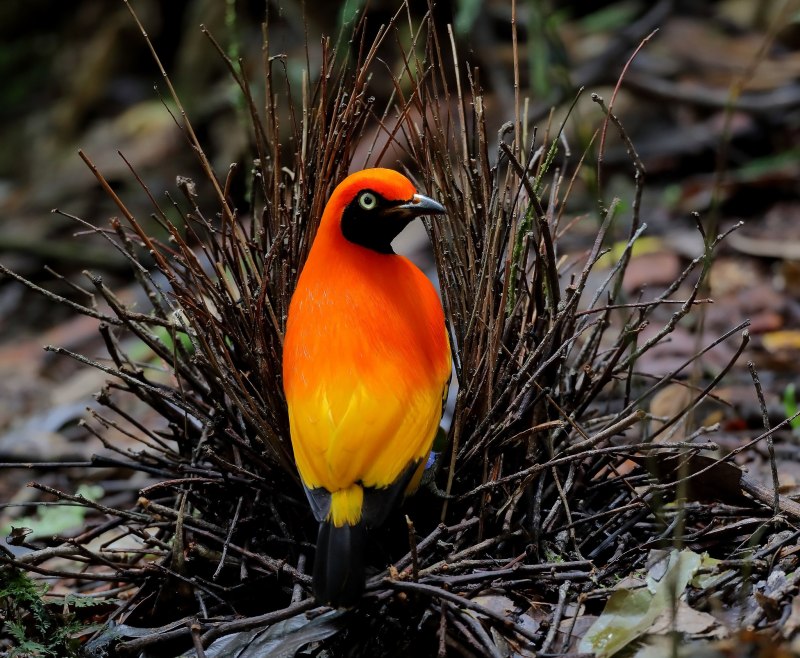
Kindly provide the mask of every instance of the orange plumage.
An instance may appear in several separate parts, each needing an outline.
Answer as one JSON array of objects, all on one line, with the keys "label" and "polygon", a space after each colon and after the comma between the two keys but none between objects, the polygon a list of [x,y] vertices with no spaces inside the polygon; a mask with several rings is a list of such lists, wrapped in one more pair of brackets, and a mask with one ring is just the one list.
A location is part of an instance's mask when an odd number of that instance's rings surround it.
[{"label": "orange plumage", "polygon": [[355,603],[363,587],[363,555],[366,527],[380,524],[428,456],[441,417],[442,401],[450,374],[450,353],[441,304],[434,288],[424,274],[406,258],[392,252],[391,241],[416,215],[445,212],[438,203],[417,194],[412,182],[397,172],[385,169],[368,169],[349,176],[335,189],[324,210],[319,229],[291,301],[284,344],[283,379],[288,406],[292,444],[299,473],[320,526],[314,576],[316,597],[337,606]]}]

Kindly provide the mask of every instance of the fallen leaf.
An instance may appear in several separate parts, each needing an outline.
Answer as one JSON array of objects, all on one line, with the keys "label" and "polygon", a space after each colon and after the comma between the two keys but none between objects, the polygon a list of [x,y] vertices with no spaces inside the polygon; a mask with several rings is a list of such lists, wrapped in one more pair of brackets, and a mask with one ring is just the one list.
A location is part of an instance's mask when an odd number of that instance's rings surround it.
[{"label": "fallen leaf", "polygon": [[634,590],[618,590],[611,595],[602,613],[589,630],[579,644],[578,652],[595,653],[598,658],[606,658],[615,654],[646,633],[650,631],[655,621],[665,614],[672,614],[672,603],[681,596],[702,562],[701,556],[689,550],[673,551],[667,552],[652,552],[657,559],[648,572],[646,587]]},{"label": "fallen leaf", "polygon": [[[651,236],[637,238],[631,249],[631,255],[633,258],[660,253],[663,249],[663,243],[660,238]],[[595,263],[595,267],[602,269],[611,268],[619,262],[625,253],[625,249],[628,243],[627,241],[620,241],[613,244],[608,252],[599,258]]]},{"label": "fallen leaf", "polygon": [[703,641],[687,642],[678,638],[672,638],[668,636],[654,636],[648,639],[648,643],[637,651],[633,658],[756,658],[788,658],[798,654],[789,647],[781,645],[773,639],[774,629],[766,629],[759,631],[740,630],[734,636],[709,642]]},{"label": "fallen leaf", "polygon": [[630,458],[645,466],[663,483],[673,482],[680,478],[686,478],[684,494],[689,500],[713,500],[730,504],[747,504],[751,502],[742,489],[743,471],[733,464],[704,455],[695,454],[664,457],[657,459],[647,456],[634,455]]},{"label": "fallen leaf", "polygon": [[623,279],[623,286],[626,291],[634,291],[647,286],[668,286],[679,276],[681,267],[678,255],[670,251],[662,251],[632,258],[627,267]]},{"label": "fallen leaf", "polygon": [[655,635],[664,635],[674,631],[687,635],[697,635],[707,633],[713,629],[721,628],[717,619],[708,613],[693,609],[684,601],[678,601],[677,608],[674,612],[670,609],[665,610],[654,621],[648,633]]},{"label": "fallen leaf", "polygon": [[800,330],[783,330],[764,333],[761,338],[763,347],[769,352],[773,354],[779,352],[800,350]]},{"label": "fallen leaf", "polygon": [[[484,607],[506,618],[509,622],[522,627],[532,633],[537,632],[541,623],[528,614],[521,614],[521,609],[515,602],[506,596],[498,595],[484,595],[475,597],[474,601]],[[501,655],[511,658],[533,658],[535,653],[520,646],[511,646],[502,634],[497,632],[494,626],[489,626],[489,631]],[[466,612],[477,619],[483,619],[482,615],[470,611]]]},{"label": "fallen leaf", "polygon": [[718,258],[713,264],[709,273],[709,284],[711,297],[715,299],[751,287],[760,280],[758,270],[754,264],[739,258]]},{"label": "fallen leaf", "polygon": [[568,643],[564,648],[565,652],[570,653],[577,653],[579,641],[583,638],[597,618],[596,616],[582,614],[575,618],[572,617],[562,620],[559,626],[559,635],[563,637],[569,633]]},{"label": "fallen leaf", "polygon": [[710,557],[707,553],[703,553],[699,571],[691,581],[692,586],[699,589],[713,588],[718,582],[727,578],[732,570],[727,570],[720,572],[715,572],[721,560]]}]

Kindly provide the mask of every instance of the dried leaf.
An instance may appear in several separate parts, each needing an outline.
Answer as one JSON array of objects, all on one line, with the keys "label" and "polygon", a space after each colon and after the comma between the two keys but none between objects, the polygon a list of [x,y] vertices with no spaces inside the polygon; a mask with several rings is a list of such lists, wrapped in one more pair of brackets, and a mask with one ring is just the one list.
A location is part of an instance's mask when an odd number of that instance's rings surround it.
[{"label": "dried leaf", "polygon": [[[635,241],[631,250],[631,257],[635,258],[637,257],[655,254],[663,250],[663,242],[660,238],[654,237],[642,237]],[[599,269],[610,268],[617,264],[624,254],[628,242],[627,241],[619,241],[612,245],[609,251],[597,260],[595,267]]]},{"label": "dried leaf", "polygon": [[708,613],[693,609],[684,601],[678,601],[677,608],[674,612],[670,609],[663,611],[653,623],[648,633],[655,635],[662,635],[675,632],[687,635],[696,635],[707,632],[719,627],[718,620]]},{"label": "dried leaf", "polygon": [[800,330],[780,330],[766,333],[762,335],[762,345],[768,352],[773,353],[788,351],[795,351],[800,350]]},{"label": "dried leaf", "polygon": [[[204,652],[206,658],[224,658],[230,656],[241,658],[260,658],[264,656],[271,656],[277,658],[293,658],[304,645],[323,640],[338,632],[342,628],[341,618],[345,613],[341,611],[332,611],[309,621],[307,614],[301,614],[273,625],[265,629],[258,629],[227,635],[215,641]],[[179,658],[198,658],[194,650],[180,656]]]},{"label": "dried leaf", "polygon": [[[506,596],[498,595],[484,595],[475,597],[474,601],[482,606],[507,618],[509,622],[520,626],[532,633],[537,632],[541,623],[526,613],[520,614],[521,609],[514,601]],[[512,646],[494,627],[490,626],[489,630],[496,645],[501,655],[510,658],[532,658],[536,653],[519,646]],[[466,612],[478,619],[484,619],[481,615],[470,611]]]}]

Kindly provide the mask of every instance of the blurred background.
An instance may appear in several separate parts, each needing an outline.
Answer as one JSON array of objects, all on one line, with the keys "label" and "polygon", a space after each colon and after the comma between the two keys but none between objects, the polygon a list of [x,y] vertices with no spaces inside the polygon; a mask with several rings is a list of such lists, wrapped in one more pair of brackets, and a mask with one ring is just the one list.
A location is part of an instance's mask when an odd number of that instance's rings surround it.
[{"label": "blurred background", "polygon": [[[731,237],[711,271],[708,293],[716,302],[706,310],[703,327],[679,327],[668,348],[656,350],[641,367],[663,373],[694,351],[698,334],[715,335],[748,317],[755,340],[749,357],[757,362],[776,413],[785,408],[784,393],[796,377],[800,333],[800,3],[789,0],[658,1],[624,0],[593,2],[542,0],[437,0],[435,12],[443,47],[448,47],[447,25],[452,25],[459,59],[471,65],[486,92],[493,133],[513,117],[514,87],[512,17],[516,19],[521,60],[520,90],[531,126],[554,131],[583,87],[564,134],[574,162],[586,151],[586,176],[576,181],[570,212],[588,217],[561,247],[582,249],[596,228],[598,198],[620,197],[629,213],[634,184],[630,157],[613,128],[609,131],[603,166],[604,190],[591,187],[598,145],[592,139],[604,116],[589,94],[598,93],[608,102],[626,61],[645,37],[659,28],[631,65],[613,105],[648,171],[642,216],[649,229],[624,282],[630,292],[667,285],[703,247],[690,212],[698,211],[712,234],[744,219],[746,225]],[[120,152],[156,198],[175,189],[176,175],[200,179],[197,163],[174,119],[175,109],[143,37],[123,1],[95,0],[67,3],[12,0],[0,6],[0,263],[48,290],[86,304],[84,269],[103,274],[108,285],[122,290],[132,279],[125,261],[98,236],[72,237],[87,228],[53,209],[103,227],[118,212],[76,152],[82,148],[138,217],[147,217],[150,203]],[[257,98],[263,89],[262,24],[269,20],[269,51],[297,91],[305,71],[318,71],[320,38],[337,39],[353,18],[367,12],[368,33],[377,31],[399,7],[398,1],[302,3],[231,0],[132,1],[220,178],[232,162],[249,163],[253,158],[241,96],[201,23],[235,62],[240,56]],[[103,352],[94,320],[78,316],[0,274],[0,454],[5,459],[87,456],[96,446],[73,428],[105,375],[42,352],[45,343],[96,354]],[[391,70],[398,68],[399,44],[410,48],[410,30],[402,26],[385,42],[381,56]],[[371,82],[376,97],[385,103],[392,92],[389,76]],[[728,392],[738,407],[753,405],[751,384],[744,393]],[[412,16],[421,17],[428,9],[427,2],[410,2]],[[356,51],[359,44],[340,43],[340,57]],[[237,206],[247,214],[247,194],[238,190]],[[10,481],[0,495],[18,493]]]}]

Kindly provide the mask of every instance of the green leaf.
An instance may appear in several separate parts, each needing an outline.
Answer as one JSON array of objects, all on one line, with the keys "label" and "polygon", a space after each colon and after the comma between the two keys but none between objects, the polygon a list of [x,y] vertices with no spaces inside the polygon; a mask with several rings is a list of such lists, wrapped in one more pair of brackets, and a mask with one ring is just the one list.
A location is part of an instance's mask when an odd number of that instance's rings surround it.
[{"label": "green leaf", "polygon": [[349,24],[356,19],[364,4],[364,0],[345,0],[341,7],[339,17],[339,24],[341,28]]},{"label": "green leaf", "polygon": [[[14,527],[24,526],[32,529],[32,537],[47,537],[64,533],[66,531],[82,527],[89,507],[77,504],[66,504],[62,505],[49,505],[40,507],[35,516],[23,517],[14,521]],[[102,497],[104,492],[101,486],[81,484],[76,493],[89,501],[95,501]],[[7,536],[14,530],[10,523],[0,527],[0,535]]]},{"label": "green leaf", "polygon": [[588,32],[605,32],[617,30],[627,26],[634,21],[640,10],[639,4],[635,2],[616,2],[608,6],[586,15],[578,21],[581,27]]},{"label": "green leaf", "polygon": [[[691,585],[696,588],[701,589],[706,589],[714,586],[716,583],[725,579],[731,574],[731,569],[716,573],[697,573],[691,580]],[[704,552],[701,557],[700,569],[710,571],[716,569],[721,560],[710,557],[707,552]]]},{"label": "green leaf", "polygon": [[482,5],[482,0],[458,0],[456,4],[457,9],[454,20],[454,27],[457,34],[462,36],[470,34],[477,19]]},{"label": "green leaf", "polygon": [[624,589],[613,593],[608,600],[601,616],[596,620],[582,640],[579,647],[579,652],[595,652],[599,658],[611,656],[622,649],[639,636],[652,624],[659,611],[652,606],[654,597],[646,588],[636,590]]},{"label": "green leaf", "polygon": [[[664,250],[664,242],[660,238],[652,236],[644,236],[637,239],[634,243],[631,249],[631,257],[636,257],[658,253]],[[625,240],[614,243],[606,254],[596,260],[595,267],[599,269],[604,269],[612,267],[623,257],[628,241]]]},{"label": "green leaf", "polygon": [[613,593],[607,602],[603,612],[590,628],[579,645],[579,652],[595,653],[598,658],[606,658],[615,654],[646,633],[658,616],[669,610],[682,594],[702,563],[701,556],[687,549],[680,552],[673,550],[651,567],[646,579],[646,586],[638,589],[622,589]]},{"label": "green leaf", "polygon": [[104,605],[116,599],[109,598],[100,598],[89,595],[82,595],[73,593],[69,593],[63,599],[63,605],[76,608],[85,608]]},{"label": "green leaf", "polygon": [[[783,395],[783,401],[784,412],[787,418],[790,418],[796,414],[798,410],[798,407],[796,397],[796,391],[794,383],[791,383],[787,385]],[[800,428],[800,416],[789,422],[795,434]]]}]

